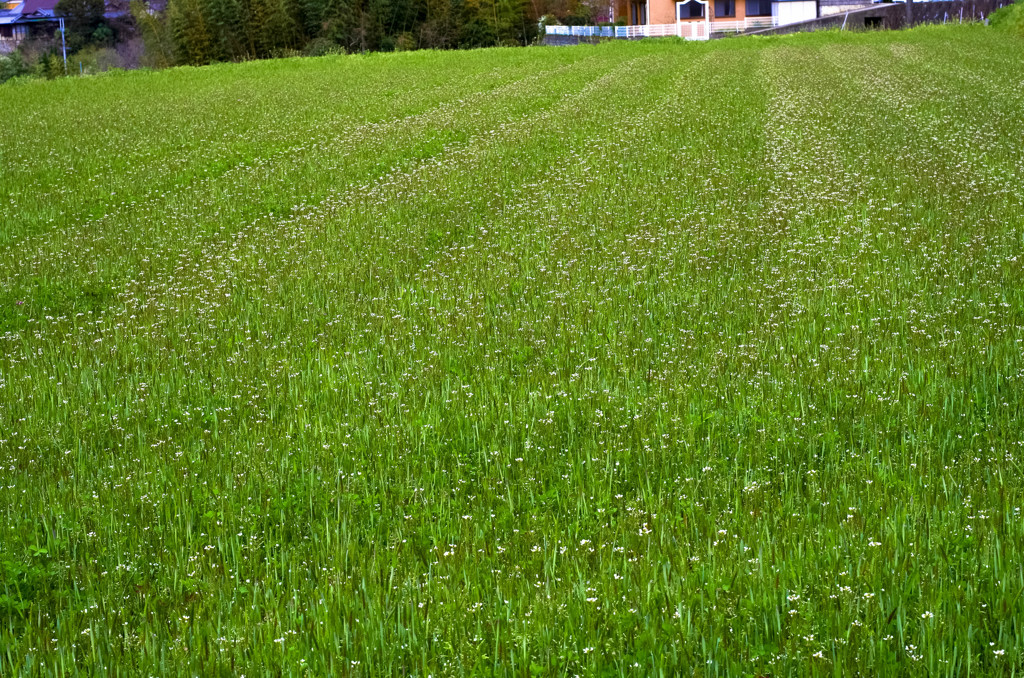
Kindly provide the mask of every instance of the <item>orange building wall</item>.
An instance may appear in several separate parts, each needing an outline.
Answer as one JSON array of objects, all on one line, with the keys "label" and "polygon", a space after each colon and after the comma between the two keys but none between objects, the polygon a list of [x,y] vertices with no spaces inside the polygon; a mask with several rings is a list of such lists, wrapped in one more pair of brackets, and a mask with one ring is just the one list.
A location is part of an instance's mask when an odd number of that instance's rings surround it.
[{"label": "orange building wall", "polygon": [[[649,9],[650,15],[648,19],[648,24],[671,24],[677,22],[676,7],[676,0],[649,0]],[[629,0],[615,0],[614,6],[615,18],[625,18],[628,24],[632,24]],[[746,18],[746,5],[745,0],[735,0],[735,16],[718,18],[718,21],[740,21]],[[709,14],[710,22],[716,21],[714,14],[714,0],[709,0],[709,4],[706,10]],[[687,19],[686,21],[704,21],[704,19]]]},{"label": "orange building wall", "polygon": [[650,0],[650,24],[671,24],[676,22],[675,0]]}]

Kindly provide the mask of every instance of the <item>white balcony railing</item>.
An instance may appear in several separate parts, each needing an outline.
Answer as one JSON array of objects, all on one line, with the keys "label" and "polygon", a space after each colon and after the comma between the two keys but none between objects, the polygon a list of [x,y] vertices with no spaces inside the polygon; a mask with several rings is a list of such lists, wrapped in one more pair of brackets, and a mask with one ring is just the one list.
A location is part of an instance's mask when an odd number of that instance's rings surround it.
[{"label": "white balcony railing", "polygon": [[712,33],[740,33],[746,31],[773,27],[779,25],[776,17],[767,16],[765,17],[750,17],[739,20],[716,20],[710,23]]},{"label": "white balcony railing", "polygon": [[613,37],[623,39],[635,39],[653,37],[677,37],[689,40],[707,40],[710,34],[737,33],[779,25],[778,17],[750,17],[740,20],[682,21],[669,24],[655,24],[608,27],[580,26],[545,26],[546,35]]},{"label": "white balcony railing", "polygon": [[546,26],[546,34],[551,35],[576,36],[587,37],[595,36],[606,37],[615,37],[615,28],[610,26],[606,27],[588,26]]},{"label": "white balcony railing", "polygon": [[712,32],[744,32],[750,30],[754,30],[773,27],[779,25],[778,17],[765,16],[763,17],[748,17],[742,20],[724,21],[715,21],[711,23]]},{"label": "white balcony railing", "polygon": [[648,24],[646,25],[624,26],[616,27],[616,37],[623,38],[666,37],[679,37],[679,31],[678,24]]}]

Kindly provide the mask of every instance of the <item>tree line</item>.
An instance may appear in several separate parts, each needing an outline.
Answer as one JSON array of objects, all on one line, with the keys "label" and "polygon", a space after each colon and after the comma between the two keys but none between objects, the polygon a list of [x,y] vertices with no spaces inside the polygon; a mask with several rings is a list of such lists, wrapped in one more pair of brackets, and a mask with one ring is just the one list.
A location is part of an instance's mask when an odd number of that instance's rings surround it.
[{"label": "tree line", "polygon": [[423,49],[451,49],[532,44],[538,37],[540,21],[574,24],[604,21],[610,0],[60,0],[54,13],[66,19],[67,67],[63,61],[60,35],[43,27],[11,54],[0,56],[0,83],[18,76],[56,77],[107,70],[111,68],[163,67],[299,55]]},{"label": "tree line", "polygon": [[298,53],[315,55],[333,52],[389,51],[428,48],[446,49],[529,44],[537,36],[537,5],[529,0],[170,0],[161,11],[135,0],[130,9],[138,28],[159,65],[194,64],[262,58]]}]

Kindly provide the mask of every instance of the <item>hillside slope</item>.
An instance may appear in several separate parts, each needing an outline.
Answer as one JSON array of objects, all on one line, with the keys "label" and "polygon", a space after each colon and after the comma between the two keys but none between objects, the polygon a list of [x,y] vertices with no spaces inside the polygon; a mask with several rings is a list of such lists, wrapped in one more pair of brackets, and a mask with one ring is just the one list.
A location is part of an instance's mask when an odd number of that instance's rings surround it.
[{"label": "hillside slope", "polygon": [[0,555],[0,675],[662,675],[1011,674],[1023,662],[1024,359],[1024,39],[973,25],[882,34],[826,34],[694,44],[663,42],[275,61],[18,85],[0,89]]}]

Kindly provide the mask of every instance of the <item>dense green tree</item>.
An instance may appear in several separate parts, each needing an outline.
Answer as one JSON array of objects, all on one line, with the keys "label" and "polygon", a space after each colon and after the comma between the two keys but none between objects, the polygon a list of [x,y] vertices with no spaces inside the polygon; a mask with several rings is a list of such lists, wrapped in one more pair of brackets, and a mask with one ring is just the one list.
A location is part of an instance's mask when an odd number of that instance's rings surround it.
[{"label": "dense green tree", "polygon": [[0,84],[12,78],[27,74],[29,71],[29,67],[25,62],[20,52],[15,51],[6,55],[0,55]]},{"label": "dense green tree", "polygon": [[524,0],[479,0],[479,16],[488,25],[495,41],[493,44],[508,45],[521,44],[525,41],[523,21],[524,13],[526,8]]},{"label": "dense green tree", "polygon": [[458,37],[458,46],[464,48],[471,48],[493,46],[497,44],[498,36],[495,30],[495,24],[490,19],[485,8],[481,6],[480,0],[467,0],[461,7]]},{"label": "dense green tree", "polygon": [[170,0],[167,11],[179,63],[198,65],[205,64],[225,57],[218,51],[218,41],[213,33],[210,19],[207,15],[205,3],[200,0]]},{"label": "dense green tree", "polygon": [[307,40],[301,21],[301,5],[295,0],[241,0],[243,23],[243,31],[248,48],[248,56],[263,58],[273,56],[281,50],[301,48]]},{"label": "dense green tree", "polygon": [[144,0],[131,0],[130,11],[138,31],[144,41],[146,57],[144,61],[145,65],[157,68],[163,68],[173,65],[175,58],[175,47],[173,37],[168,23],[163,15],[152,10]]},{"label": "dense green tree", "polygon": [[65,23],[67,46],[70,51],[75,51],[91,43],[94,35],[103,24],[105,7],[104,0],[60,0],[55,7],[55,13],[66,18]]},{"label": "dense green tree", "polygon": [[[176,61],[180,63],[200,64],[222,59],[233,60],[270,57],[313,46],[316,53],[322,53],[333,45],[352,52],[394,49],[480,47],[529,43],[536,33],[535,0],[171,0],[165,16],[166,34],[172,37]],[[152,13],[134,13],[148,44],[161,48],[159,21]]]},{"label": "dense green tree", "polygon": [[348,0],[298,0],[301,8],[302,26],[305,34],[311,38],[320,37],[326,37],[332,24],[338,15],[348,8]]},{"label": "dense green tree", "polygon": [[264,56],[272,56],[278,51],[284,49],[297,49],[305,42],[302,38],[300,26],[296,17],[296,6],[289,0],[259,0],[264,6],[264,18],[262,42],[265,46]]},{"label": "dense green tree", "polygon": [[242,6],[239,0],[205,0],[205,9],[208,17],[210,30],[218,53],[225,58],[236,60],[255,55],[253,47],[246,38],[245,29],[245,17]]},{"label": "dense green tree", "polygon": [[426,48],[447,49],[457,46],[458,40],[460,19],[459,14],[461,6],[458,0],[424,0],[425,15],[419,26],[419,40],[420,46]]}]

